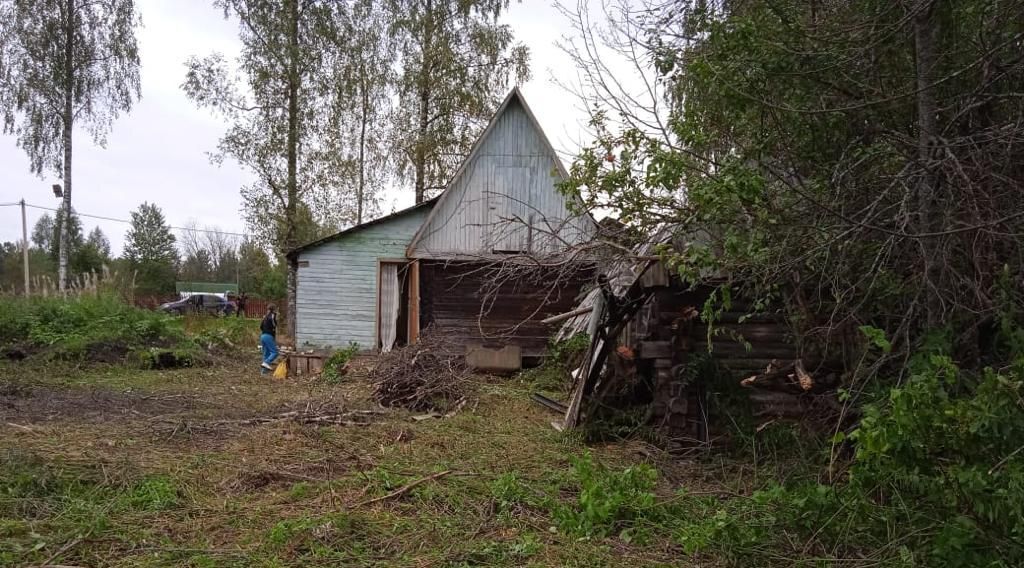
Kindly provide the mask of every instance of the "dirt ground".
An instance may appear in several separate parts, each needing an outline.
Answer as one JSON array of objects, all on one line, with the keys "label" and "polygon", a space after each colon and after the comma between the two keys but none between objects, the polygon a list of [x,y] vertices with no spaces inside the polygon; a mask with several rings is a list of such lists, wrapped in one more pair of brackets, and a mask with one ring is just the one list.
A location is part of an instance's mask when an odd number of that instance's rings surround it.
[{"label": "dirt ground", "polygon": [[[336,386],[317,379],[277,380],[258,374],[256,357],[247,353],[218,360],[211,368],[141,371],[112,366],[38,366],[27,361],[0,363],[0,565],[131,566],[677,566],[691,563],[669,538],[636,545],[619,538],[576,538],[557,531],[543,498],[568,499],[569,458],[587,450],[575,436],[558,433],[549,425],[554,416],[529,401],[529,388],[516,379],[480,379],[469,404],[451,418],[427,418],[399,410],[381,409],[371,400],[365,361]],[[662,466],[659,490],[669,494],[688,472],[664,464],[654,448],[635,442],[588,448],[604,463],[620,466],[652,460]]]}]

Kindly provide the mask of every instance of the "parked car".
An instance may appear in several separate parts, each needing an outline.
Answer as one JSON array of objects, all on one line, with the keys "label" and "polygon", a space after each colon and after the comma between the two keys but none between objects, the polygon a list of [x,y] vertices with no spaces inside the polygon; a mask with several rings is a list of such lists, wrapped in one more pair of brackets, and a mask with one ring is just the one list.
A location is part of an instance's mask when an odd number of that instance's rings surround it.
[{"label": "parked car", "polygon": [[214,294],[194,294],[184,299],[163,304],[159,308],[160,310],[173,315],[195,314],[222,315],[231,315],[235,310],[235,304],[224,298]]}]

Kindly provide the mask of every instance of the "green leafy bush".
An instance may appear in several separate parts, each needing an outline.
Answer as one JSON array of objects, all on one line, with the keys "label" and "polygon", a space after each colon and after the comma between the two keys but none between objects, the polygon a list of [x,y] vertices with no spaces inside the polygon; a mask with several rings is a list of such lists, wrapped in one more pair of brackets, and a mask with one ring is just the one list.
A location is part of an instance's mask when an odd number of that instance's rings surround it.
[{"label": "green leafy bush", "polygon": [[25,346],[45,349],[55,356],[67,358],[87,358],[105,360],[108,355],[114,359],[120,359],[134,347],[156,345],[168,346],[185,340],[185,335],[179,324],[172,318],[163,314],[133,307],[124,303],[113,294],[64,299],[56,298],[0,298],[0,344]]},{"label": "green leafy bush", "polygon": [[549,344],[547,356],[539,367],[525,371],[522,376],[537,390],[550,391],[563,391],[569,383],[569,377],[571,372],[580,365],[583,356],[590,344],[590,337],[584,333],[579,333],[570,338],[559,341],[552,340]]},{"label": "green leafy bush", "polygon": [[942,348],[925,348],[911,360],[909,378],[865,407],[859,428],[850,435],[858,448],[846,482],[832,487],[810,482],[769,485],[751,497],[726,500],[683,499],[678,512],[677,540],[690,552],[709,550],[737,565],[763,566],[783,554],[795,564],[820,565],[821,558],[872,558],[871,563],[901,566],[1024,566],[1024,361],[1023,357],[1001,368],[969,372],[958,367]]},{"label": "green leafy bush", "polygon": [[568,534],[590,537],[604,537],[616,531],[635,529],[636,521],[658,512],[653,491],[657,475],[653,468],[645,464],[629,467],[621,471],[613,471],[594,461],[590,453],[586,452],[581,456],[571,458],[575,480],[579,485],[579,494],[573,505],[555,504],[552,513],[559,528]]},{"label": "green leafy bush", "polygon": [[337,383],[342,377],[342,371],[345,367],[359,351],[359,347],[357,343],[351,342],[348,347],[337,351],[332,354],[325,363],[322,373],[322,377],[329,383]]}]

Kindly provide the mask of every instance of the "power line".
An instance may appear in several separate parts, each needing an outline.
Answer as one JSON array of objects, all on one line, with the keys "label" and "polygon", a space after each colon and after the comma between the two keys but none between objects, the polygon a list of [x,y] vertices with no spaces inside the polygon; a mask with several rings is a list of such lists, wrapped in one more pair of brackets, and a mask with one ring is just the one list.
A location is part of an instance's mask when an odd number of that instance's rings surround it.
[{"label": "power line", "polygon": [[[173,226],[169,226],[170,229],[180,231],[190,231],[205,233],[228,235],[242,237],[250,237],[252,234],[244,233],[239,233],[228,231],[208,229],[190,228]],[[75,216],[103,220],[127,224],[131,224],[130,220],[83,213],[73,210]],[[58,208],[42,206],[26,203],[26,207],[55,212],[59,212]],[[0,203],[0,207],[13,206],[20,206],[20,202],[12,203]]]}]

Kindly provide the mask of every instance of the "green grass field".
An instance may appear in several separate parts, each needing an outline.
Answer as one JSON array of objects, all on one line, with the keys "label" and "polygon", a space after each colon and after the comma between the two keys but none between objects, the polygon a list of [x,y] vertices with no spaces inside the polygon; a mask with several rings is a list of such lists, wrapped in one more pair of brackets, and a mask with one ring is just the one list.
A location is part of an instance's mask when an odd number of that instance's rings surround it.
[{"label": "green grass field", "polygon": [[[518,379],[481,379],[469,403],[452,418],[417,419],[402,410],[358,413],[375,409],[363,362],[352,375],[337,384],[301,379],[278,381],[258,374],[256,352],[242,351],[206,367],[161,371],[51,363],[0,363],[0,565],[129,566],[653,566],[710,565],[686,556],[671,531],[632,531],[627,521],[585,535],[565,529],[567,519],[606,519],[607,510],[586,510],[606,502],[584,500],[570,460],[587,452],[611,473],[645,461],[661,473],[651,492],[669,501],[684,478],[691,486],[697,478],[640,442],[585,447],[577,437],[557,432],[549,425],[554,416],[529,401],[527,385]],[[290,412],[351,413],[362,418],[347,425],[252,420]],[[635,506],[626,502],[611,513]]]}]

